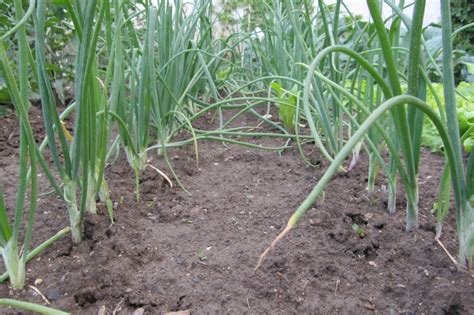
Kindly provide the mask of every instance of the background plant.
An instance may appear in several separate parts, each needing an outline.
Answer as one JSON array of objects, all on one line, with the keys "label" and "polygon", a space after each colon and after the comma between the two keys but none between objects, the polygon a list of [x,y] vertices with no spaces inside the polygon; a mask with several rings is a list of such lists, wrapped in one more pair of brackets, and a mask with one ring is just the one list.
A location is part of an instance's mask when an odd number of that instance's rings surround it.
[{"label": "background plant", "polygon": [[[472,17],[474,13],[474,3],[469,1],[459,0],[450,0],[451,10],[452,28],[455,30],[468,24],[472,22]],[[459,36],[454,39],[453,45],[456,49],[460,49],[465,50],[470,54],[474,54],[474,29],[471,29],[464,31],[462,36]]]}]

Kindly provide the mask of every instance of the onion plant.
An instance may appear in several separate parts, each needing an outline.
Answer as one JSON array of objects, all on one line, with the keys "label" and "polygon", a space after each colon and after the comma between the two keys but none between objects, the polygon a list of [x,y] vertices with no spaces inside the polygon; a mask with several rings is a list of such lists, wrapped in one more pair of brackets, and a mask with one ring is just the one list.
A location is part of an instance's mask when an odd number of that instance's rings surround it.
[{"label": "onion plant", "polygon": [[[242,94],[255,96],[256,95],[268,94],[268,104],[266,114],[259,114],[252,107],[249,111],[262,121],[271,125],[288,136],[294,132],[296,118],[296,100],[301,88],[300,83],[304,76],[304,68],[297,63],[308,62],[313,56],[312,50],[316,41],[311,23],[310,18],[313,1],[300,2],[296,1],[272,1],[270,2],[252,3],[251,7],[255,12],[248,12],[248,19],[252,13],[257,21],[253,26],[249,21],[248,26],[259,27],[254,30],[249,30],[250,34],[246,35],[235,34],[235,38],[242,37],[234,46],[236,55],[240,54],[241,64],[234,69],[234,78],[238,78],[244,83],[234,91],[230,91],[229,96],[237,92]],[[277,125],[270,115],[270,101],[277,106],[279,119],[283,122],[283,126]]]},{"label": "onion plant", "polygon": [[[117,26],[114,35],[114,46],[113,77],[111,95],[111,109],[118,115],[117,119],[124,122],[127,128],[120,128],[119,132],[129,163],[136,173],[137,199],[139,195],[139,172],[145,169],[147,161],[147,155],[145,150],[149,145],[150,141],[151,107],[157,96],[156,83],[153,78],[155,70],[154,53],[155,46],[154,35],[156,28],[156,8],[151,7],[146,11],[147,23],[144,44],[140,47],[131,47],[133,52],[131,58],[128,59],[129,68],[124,68],[124,60],[125,48],[122,39],[122,26],[126,17],[122,13],[121,2],[117,2],[114,7],[118,15],[116,22]],[[129,37],[138,36],[133,32]],[[129,40],[129,44],[134,45]]]},{"label": "onion plant", "polygon": [[[213,21],[211,15],[212,7],[210,1],[194,1],[192,11],[187,14],[184,10],[185,1],[176,1],[174,10],[167,1],[162,1],[157,9],[157,31],[155,37],[157,45],[156,71],[153,76],[157,78],[156,85],[156,98],[151,111],[151,127],[156,133],[155,141],[166,145],[170,140],[170,135],[174,134],[177,126],[186,121],[193,111],[192,101],[188,96],[196,96],[200,94],[208,94],[217,102],[220,97],[215,83],[219,64],[227,50],[213,51],[212,34]],[[221,112],[218,108],[220,127],[222,127],[222,119]]]},{"label": "onion plant", "polygon": [[[25,53],[26,37],[26,33],[23,25],[18,29],[19,43],[19,52],[20,58],[19,65],[20,89],[14,78],[5,49],[3,42],[0,42],[0,55],[3,75],[6,79],[8,89],[12,98],[17,112],[20,119],[20,171],[15,210],[15,218],[12,226],[9,220],[4,201],[3,192],[0,192],[0,250],[13,288],[18,289],[23,288],[25,280],[25,272],[26,258],[30,249],[29,248],[36,211],[38,185],[37,187],[36,156],[36,145],[31,127],[29,123],[28,114],[27,62]],[[28,162],[31,167],[30,187],[31,185],[30,203],[27,222],[23,244],[23,253],[20,255],[19,240],[19,236],[22,223],[28,184]]]},{"label": "onion plant", "polygon": [[[294,97],[301,88],[285,78],[291,78],[303,82],[305,75],[305,64],[309,64],[314,58],[318,52],[327,47],[341,43],[358,50],[365,42],[366,33],[372,28],[366,27],[361,27],[357,18],[350,14],[346,17],[342,16],[343,1],[338,1],[332,6],[325,5],[323,1],[288,1],[280,2],[276,1],[269,4],[261,4],[268,13],[264,15],[261,26],[262,30],[262,38],[250,37],[248,41],[254,53],[245,55],[250,57],[246,64],[254,66],[256,61],[261,64],[253,76],[275,76],[274,82],[269,83],[278,99],[289,97],[292,106],[278,105],[280,119],[284,122],[284,127],[294,127],[296,118],[295,114]],[[345,114],[339,102],[339,92],[335,90],[330,91],[321,88],[320,84],[317,80],[312,83],[317,87],[311,91],[310,96],[311,102],[304,103],[302,107],[303,121],[306,120],[316,145],[330,162],[344,143]],[[365,74],[352,70],[352,63],[347,58],[341,57],[336,53],[329,59],[321,59],[318,68],[334,81],[359,83],[359,89],[362,82],[360,78]],[[354,158],[350,168],[354,167],[361,147],[360,143],[353,151]],[[360,122],[363,117],[362,113],[357,116]],[[353,127],[347,129],[349,136]]]},{"label": "onion plant", "polygon": [[[418,198],[417,176],[419,153],[419,135],[417,131],[423,114],[433,122],[443,142],[455,200],[456,222],[459,250],[459,266],[471,265],[474,252],[474,222],[473,195],[474,155],[471,151],[465,167],[462,157],[462,150],[457,119],[453,71],[450,11],[449,2],[441,1],[443,45],[443,84],[446,103],[445,119],[424,102],[424,78],[419,74],[422,67],[420,47],[422,46],[421,33],[425,1],[416,1],[411,27],[407,81],[408,91],[403,95],[398,71],[393,54],[393,49],[380,14],[377,0],[367,0],[368,4],[381,45],[387,77],[382,77],[377,70],[360,55],[347,47],[335,46],[322,51],[310,65],[305,83],[303,103],[310,103],[310,92],[317,87],[312,84],[314,76],[323,77],[317,68],[321,58],[335,52],[347,54],[369,73],[383,90],[385,101],[370,112],[360,103],[369,116],[340,150],[321,179],[291,217],[287,225],[260,257],[257,267],[259,267],[268,253],[287,233],[293,229],[316,200],[344,160],[370,129],[375,127],[385,141],[405,189],[407,201],[407,232],[417,228]],[[393,140],[379,122],[388,113],[394,123],[397,138]],[[340,83],[329,80],[331,87],[350,97]],[[399,157],[401,149],[403,160]]]},{"label": "onion plant", "polygon": [[[124,147],[128,160],[136,175],[137,199],[139,195],[139,174],[147,165],[149,147],[159,148],[158,153],[162,154],[177,182],[182,186],[168,160],[166,149],[172,137],[184,125],[190,127],[189,117],[194,113],[193,100],[189,97],[210,93],[215,101],[220,97],[215,84],[218,68],[224,59],[225,49],[213,53],[211,9],[210,3],[206,1],[195,1],[191,13],[185,13],[184,1],[176,1],[173,6],[170,1],[160,1],[157,6],[150,6],[137,14],[146,18],[146,27],[135,26],[130,22],[131,18],[123,10],[126,6],[126,1],[117,1],[115,5],[116,18],[113,45],[113,77],[111,91],[111,113],[121,126],[119,130],[120,140]],[[167,179],[166,174],[159,172]],[[144,37],[141,44],[140,37]],[[222,116],[220,120],[222,126]]]},{"label": "onion plant", "polygon": [[[22,289],[25,282],[26,262],[31,259],[68,231],[68,229],[61,231],[55,236],[49,239],[35,249],[30,250],[30,245],[36,213],[38,189],[37,176],[37,170],[38,150],[28,116],[29,105],[28,96],[29,91],[28,82],[28,56],[29,48],[27,40],[25,23],[22,19],[24,13],[21,1],[15,0],[16,15],[18,22],[16,29],[18,41],[18,83],[14,76],[4,44],[3,36],[0,40],[0,70],[5,80],[20,122],[20,170],[13,222],[11,220],[7,211],[2,190],[0,193],[0,250],[7,272],[0,276],[0,283],[9,278],[13,289]],[[29,210],[24,221],[24,210],[28,187],[30,187]],[[20,232],[24,224],[24,233],[22,246],[20,240]]]},{"label": "onion plant", "polygon": [[[96,47],[104,16],[106,4],[103,0],[98,11],[98,1],[89,1],[82,4],[78,3],[73,7],[68,5],[68,10],[76,30],[78,41],[78,52],[75,65],[75,98],[74,102],[75,116],[75,123],[72,137],[62,125],[46,68],[45,55],[45,16],[47,1],[39,0],[36,8],[35,27],[36,62],[45,128],[49,147],[55,168],[61,180],[63,191],[62,197],[65,202],[69,217],[72,235],[74,242],[80,242],[82,238],[82,225],[85,209],[95,212],[95,199],[100,194],[108,200],[108,190],[103,178],[107,146],[107,128],[108,117],[98,114],[102,111],[107,111],[108,104],[98,77],[96,54]],[[111,203],[108,201],[110,212]]]},{"label": "onion plant", "polygon": [[[257,35],[246,38],[244,42],[247,48],[242,54],[244,67],[251,70],[255,69],[251,75],[250,80],[264,76],[275,76],[274,80],[270,81],[268,85],[280,101],[288,101],[293,104],[287,107],[278,101],[278,115],[288,133],[293,131],[295,119],[295,95],[300,87],[288,80],[276,77],[292,78],[298,81],[303,81],[305,69],[297,64],[303,62],[307,63],[312,57],[318,37],[312,27],[311,13],[313,1],[308,1],[296,3],[295,1],[273,1],[269,3],[265,2],[254,5],[259,7],[257,11],[266,13],[261,15],[261,20],[258,26],[261,30]],[[261,85],[265,81],[256,81]]]}]

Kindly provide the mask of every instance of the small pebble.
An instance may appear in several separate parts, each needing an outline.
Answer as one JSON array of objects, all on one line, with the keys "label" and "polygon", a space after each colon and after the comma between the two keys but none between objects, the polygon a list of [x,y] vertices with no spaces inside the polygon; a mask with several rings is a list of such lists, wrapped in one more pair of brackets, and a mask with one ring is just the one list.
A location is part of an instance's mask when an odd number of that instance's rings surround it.
[{"label": "small pebble", "polygon": [[53,288],[51,289],[50,289],[45,292],[48,299],[48,300],[53,301],[57,300],[61,297],[61,293],[59,289],[57,288]]},{"label": "small pebble", "polygon": [[101,308],[99,310],[97,315],[106,315],[107,313],[106,308],[105,306],[101,306]]},{"label": "small pebble", "polygon": [[145,309],[143,308],[139,308],[135,310],[133,314],[134,315],[143,315],[145,311]]}]

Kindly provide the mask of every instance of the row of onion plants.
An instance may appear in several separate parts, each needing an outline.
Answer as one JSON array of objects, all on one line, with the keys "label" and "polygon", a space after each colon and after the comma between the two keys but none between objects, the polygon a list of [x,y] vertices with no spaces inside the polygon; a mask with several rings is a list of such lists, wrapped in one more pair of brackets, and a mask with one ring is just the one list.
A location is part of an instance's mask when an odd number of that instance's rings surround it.
[{"label": "row of onion plants", "polygon": [[[38,192],[37,167],[38,162],[50,179],[52,177],[35,141],[28,116],[30,105],[28,98],[30,90],[28,82],[28,73],[30,50],[28,43],[24,16],[32,15],[32,5],[26,14],[23,9],[21,1],[15,1],[16,17],[18,22],[16,28],[18,43],[17,61],[18,69],[18,77],[16,78],[11,66],[12,60],[5,47],[5,43],[11,41],[8,33],[3,35],[0,39],[0,67],[2,75],[5,79],[7,86],[20,121],[20,170],[14,215],[10,219],[2,192],[0,192],[0,250],[6,270],[0,277],[0,283],[9,278],[13,288],[20,289],[24,287],[26,274],[26,263],[41,252],[55,241],[69,232],[69,228],[63,229],[33,249],[30,248],[36,214]],[[28,196],[28,187],[30,187],[28,213],[24,215],[25,204]],[[5,299],[2,303],[8,305],[14,302]],[[24,231],[24,235],[20,244],[20,231]]]},{"label": "row of onion plants", "polygon": [[[225,55],[232,52],[223,41],[215,41],[212,37],[213,18],[210,5],[207,1],[196,2],[191,14],[185,12],[184,1],[175,2],[173,7],[168,1],[160,2],[157,8],[146,3],[142,9],[133,1],[116,1],[111,5],[108,1],[64,2],[64,9],[74,28],[77,52],[74,68],[74,98],[62,112],[55,97],[46,59],[46,14],[52,4],[45,0],[31,1],[25,13],[22,2],[18,0],[15,4],[18,24],[1,37],[1,69],[21,122],[20,137],[20,173],[15,215],[10,219],[2,193],[0,197],[0,248],[7,271],[0,278],[2,282],[9,278],[13,288],[23,288],[26,262],[64,235],[70,232],[75,243],[81,242],[83,235],[83,223],[85,211],[95,212],[97,198],[107,203],[109,214],[113,220],[113,212],[108,186],[104,178],[106,165],[113,152],[122,146],[132,167],[138,174],[147,164],[147,154],[153,150],[162,154],[173,172],[166,155],[166,148],[185,145],[205,139],[246,145],[257,148],[278,150],[282,148],[266,148],[230,138],[255,135],[226,127],[247,109],[248,105],[233,105],[239,98],[219,101],[217,77],[223,78],[223,74],[218,72],[223,64],[227,70],[233,67]],[[38,191],[37,177],[39,164],[54,191],[64,203],[69,219],[69,227],[62,230],[33,250],[29,250],[35,216]],[[46,136],[39,145],[34,140],[28,118],[31,78],[38,87]],[[220,130],[194,130],[191,123],[210,111],[226,109],[243,109],[226,123],[220,117]],[[171,138],[183,129],[193,134],[191,139],[172,143]],[[23,222],[27,187],[31,188],[27,221]],[[27,42],[27,25],[34,30],[35,42]],[[18,81],[12,68],[14,54],[18,55]],[[26,225],[22,247],[19,243],[22,222]],[[74,122],[71,131],[65,127],[64,121],[68,118]],[[19,49],[14,52],[6,50],[4,42]],[[112,126],[117,126],[118,135],[113,139]],[[52,161],[52,168],[44,156],[46,150]],[[266,99],[260,98],[249,107],[257,106]],[[141,18],[146,21],[145,25],[138,25]],[[211,97],[216,104],[207,103]],[[224,76],[228,76],[230,71],[224,70]]]},{"label": "row of onion plants", "polygon": [[[376,132],[390,154],[390,165],[386,168],[393,181],[397,175],[403,182],[407,203],[407,232],[418,227],[418,169],[420,157],[422,119],[430,119],[436,127],[443,142],[447,166],[442,181],[449,177],[454,194],[459,253],[459,265],[463,268],[472,263],[474,245],[473,212],[472,198],[473,194],[474,162],[474,153],[469,155],[465,164],[463,158],[456,109],[452,56],[452,33],[450,21],[449,3],[441,0],[442,20],[442,54],[443,64],[442,71],[445,105],[445,112],[435,112],[425,101],[426,89],[432,85],[427,79],[425,57],[432,60],[432,55],[427,51],[422,55],[422,50],[425,46],[422,34],[422,23],[426,1],[416,1],[412,19],[408,19],[390,0],[396,16],[391,29],[387,29],[382,18],[378,0],[367,0],[373,22],[373,28],[380,44],[379,53],[375,67],[371,62],[367,55],[345,46],[334,45],[320,52],[308,67],[308,72],[305,81],[303,100],[304,106],[324,106],[320,102],[315,103],[312,94],[324,83],[334,99],[337,99],[332,91],[337,91],[367,115],[363,122],[357,122],[350,118],[358,128],[336,154],[326,172],[311,192],[294,213],[283,230],[261,256],[257,268],[268,253],[288,232],[292,230],[317,199],[330,179],[341,166],[345,159],[364,138],[376,150],[380,143],[370,143],[370,132]],[[370,75],[383,93],[379,103],[371,109],[347,87],[345,81],[336,81],[319,67],[325,57],[333,57],[335,53],[347,55]],[[394,52],[398,50],[398,41],[394,41],[397,18],[404,22],[409,32],[409,45],[405,56],[408,61],[405,72],[401,72]],[[307,115],[308,120],[322,120],[321,116]],[[402,91],[402,76],[406,82],[406,92]],[[391,122],[387,131],[387,121]]]}]

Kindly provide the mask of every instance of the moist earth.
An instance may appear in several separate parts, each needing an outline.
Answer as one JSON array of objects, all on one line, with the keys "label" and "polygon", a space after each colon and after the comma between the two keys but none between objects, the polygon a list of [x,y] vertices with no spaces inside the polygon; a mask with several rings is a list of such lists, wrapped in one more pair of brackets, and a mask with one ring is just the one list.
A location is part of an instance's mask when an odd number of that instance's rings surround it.
[{"label": "moist earth", "polygon": [[[339,313],[474,314],[474,290],[472,273],[459,271],[435,239],[435,217],[430,213],[436,198],[438,181],[444,164],[442,156],[423,149],[420,170],[420,227],[413,233],[405,233],[405,205],[403,193],[399,193],[396,214],[386,213],[387,197],[384,179],[379,175],[373,194],[366,191],[368,168],[367,157],[363,154],[354,170],[336,175],[325,190],[324,197],[317,202],[300,223],[270,254],[258,271],[254,270],[259,256],[282,229],[291,215],[321,177],[329,165],[311,143],[303,146],[306,156],[316,167],[307,167],[295,145],[283,152],[265,151],[236,145],[199,141],[199,158],[197,162],[194,147],[188,146],[167,151],[171,162],[187,193],[175,181],[172,189],[153,168],[147,168],[140,176],[140,202],[136,199],[134,174],[123,155],[107,167],[106,176],[114,203],[114,224],[110,222],[105,205],[99,205],[99,214],[86,214],[85,239],[80,245],[73,245],[69,235],[57,242],[28,264],[26,290],[13,292],[6,283],[0,285],[0,296],[43,304],[76,314],[159,314],[187,309],[193,314],[294,314]],[[19,140],[17,119],[13,115],[0,118],[0,187],[5,193],[7,207],[12,210],[15,199]],[[54,194],[40,197],[33,245],[37,245],[67,225],[67,216],[64,204]],[[455,257],[457,246],[452,208],[443,230],[442,243]],[[43,134],[39,109],[33,106],[31,117],[36,136],[39,141]],[[249,139],[254,143],[276,147],[284,145],[284,141],[276,139]],[[169,174],[163,159],[153,152],[151,164]],[[198,123],[203,130],[215,123],[210,114]],[[252,116],[246,116],[235,123],[243,126],[257,123]],[[21,314],[16,310],[0,308],[1,314]],[[50,190],[42,175],[42,192]],[[359,227],[359,234],[353,229],[354,223]]]}]

